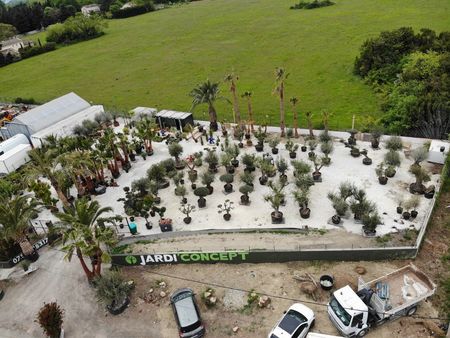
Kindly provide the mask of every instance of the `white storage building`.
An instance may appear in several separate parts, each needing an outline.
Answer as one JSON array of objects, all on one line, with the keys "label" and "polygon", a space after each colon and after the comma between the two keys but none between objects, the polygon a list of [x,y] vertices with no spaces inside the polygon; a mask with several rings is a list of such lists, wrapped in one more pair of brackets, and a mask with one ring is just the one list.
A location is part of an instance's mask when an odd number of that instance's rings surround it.
[{"label": "white storage building", "polygon": [[16,170],[21,166],[29,161],[28,150],[29,152],[32,148],[29,143],[25,144],[18,144],[12,149],[5,153],[0,156],[0,175],[5,175],[12,172]]},{"label": "white storage building", "polygon": [[430,162],[440,164],[444,164],[445,162],[446,157],[449,152],[450,148],[450,143],[448,142],[437,140],[432,140],[430,145],[428,162]]}]

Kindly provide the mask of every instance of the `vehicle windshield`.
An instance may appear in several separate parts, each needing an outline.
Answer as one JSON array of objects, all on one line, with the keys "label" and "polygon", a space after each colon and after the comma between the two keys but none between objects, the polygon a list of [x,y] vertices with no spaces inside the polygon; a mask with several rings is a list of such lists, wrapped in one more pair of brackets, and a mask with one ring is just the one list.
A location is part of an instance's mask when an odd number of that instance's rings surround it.
[{"label": "vehicle windshield", "polygon": [[298,312],[293,310],[289,310],[285,315],[278,326],[288,333],[291,334],[302,324],[308,321],[307,320],[303,315]]},{"label": "vehicle windshield", "polygon": [[330,302],[330,305],[334,312],[345,326],[347,326],[349,325],[351,320],[351,316],[341,305],[335,298],[332,298]]},{"label": "vehicle windshield", "polygon": [[[193,300],[192,295],[187,294],[185,295],[179,296],[175,303],[174,303],[178,317],[180,326],[183,333],[191,332],[201,326],[201,322],[198,316]],[[183,296],[186,298],[181,298]]]}]

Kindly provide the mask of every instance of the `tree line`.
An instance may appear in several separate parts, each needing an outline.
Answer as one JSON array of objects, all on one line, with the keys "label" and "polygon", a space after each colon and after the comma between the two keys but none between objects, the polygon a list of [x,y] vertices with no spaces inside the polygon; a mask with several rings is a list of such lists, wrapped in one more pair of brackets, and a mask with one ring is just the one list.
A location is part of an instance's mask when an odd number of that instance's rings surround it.
[{"label": "tree line", "polygon": [[383,32],[377,37],[365,41],[361,47],[360,55],[356,59],[354,65],[354,72],[366,80],[380,96],[382,101],[381,108],[385,112],[379,121],[386,129],[390,133],[431,138],[446,139],[450,131],[450,32],[442,32],[438,34],[432,30],[423,27],[416,35],[412,28],[403,27],[396,30]]}]

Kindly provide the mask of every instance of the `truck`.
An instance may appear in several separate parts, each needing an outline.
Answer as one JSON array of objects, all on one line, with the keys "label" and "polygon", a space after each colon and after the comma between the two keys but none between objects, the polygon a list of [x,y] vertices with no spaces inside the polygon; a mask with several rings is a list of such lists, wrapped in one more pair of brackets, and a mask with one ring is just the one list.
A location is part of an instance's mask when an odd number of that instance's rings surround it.
[{"label": "truck", "polygon": [[433,295],[436,289],[436,285],[422,272],[417,269],[413,264],[409,265],[369,282],[365,282],[360,276],[358,279],[358,289],[356,293],[348,284],[334,292],[327,306],[328,315],[333,324],[344,337],[363,337],[373,328],[403,316],[411,316],[416,313],[418,304],[422,301]]}]

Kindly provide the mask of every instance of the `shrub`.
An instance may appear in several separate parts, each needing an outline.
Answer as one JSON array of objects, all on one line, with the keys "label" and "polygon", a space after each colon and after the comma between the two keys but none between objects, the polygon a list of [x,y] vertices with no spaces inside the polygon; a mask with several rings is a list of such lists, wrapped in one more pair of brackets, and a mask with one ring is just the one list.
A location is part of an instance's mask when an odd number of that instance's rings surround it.
[{"label": "shrub", "polygon": [[302,160],[292,160],[291,163],[294,169],[294,175],[298,176],[310,173],[311,169],[311,166],[307,163]]},{"label": "shrub", "polygon": [[401,160],[399,153],[397,151],[390,149],[385,155],[384,160],[387,165],[392,166],[396,166],[396,167],[400,166]]},{"label": "shrub", "polygon": [[381,223],[381,219],[377,212],[375,212],[368,214],[364,214],[362,217],[362,221],[364,230],[371,232],[375,231],[377,226],[377,225]]},{"label": "shrub", "polygon": [[60,336],[61,329],[63,322],[64,312],[56,302],[50,303],[45,303],[38,313],[36,321],[40,325],[47,337],[54,338],[59,338]]},{"label": "shrub", "polygon": [[329,193],[328,195],[328,199],[332,202],[332,206],[335,210],[337,215],[342,216],[344,216],[348,209],[348,205],[344,199],[337,195],[332,193]]},{"label": "shrub", "polygon": [[220,181],[224,182],[229,184],[233,182],[234,178],[235,177],[231,174],[223,174],[225,175],[221,175],[219,179],[220,179]]},{"label": "shrub", "polygon": [[56,49],[56,44],[51,42],[49,42],[42,46],[39,46],[27,47],[19,49],[19,54],[20,52],[21,59],[25,59],[34,56],[48,52]]},{"label": "shrub", "polygon": [[312,9],[330,6],[335,4],[335,3],[329,0],[314,0],[311,2],[307,2],[301,1],[297,4],[294,5],[289,8],[291,9]]},{"label": "shrub", "polygon": [[96,292],[97,297],[99,301],[103,303],[107,306],[114,306],[122,304],[124,300],[128,297],[131,291],[132,287],[130,284],[125,281],[120,272],[112,270],[105,273],[101,276],[95,278]]},{"label": "shrub", "polygon": [[104,34],[104,30],[107,26],[106,21],[99,16],[95,15],[85,16],[79,12],[76,16],[68,18],[64,23],[59,23],[49,27],[47,33],[47,41],[51,43],[70,43],[94,38]]},{"label": "shrub", "polygon": [[194,195],[200,197],[204,197],[208,195],[209,195],[209,189],[206,187],[199,187],[194,190]]},{"label": "shrub", "polygon": [[415,149],[411,152],[411,156],[416,164],[419,164],[428,158],[429,153],[428,149],[423,146]]},{"label": "shrub", "polygon": [[243,195],[247,195],[252,192],[253,192],[254,187],[246,184],[244,185],[239,188],[239,192],[243,194]]},{"label": "shrub", "polygon": [[385,143],[385,145],[386,149],[396,151],[400,150],[403,148],[403,144],[400,136],[391,136]]},{"label": "shrub", "polygon": [[126,18],[146,13],[146,12],[153,11],[154,7],[153,6],[150,10],[145,6],[140,5],[142,6],[135,6],[122,9],[119,9],[111,11],[112,16],[114,19],[125,18]]},{"label": "shrub", "polygon": [[240,177],[241,182],[245,183],[245,184],[250,186],[253,185],[253,180],[254,182],[255,177],[252,173],[246,172],[245,172],[241,174]]}]

